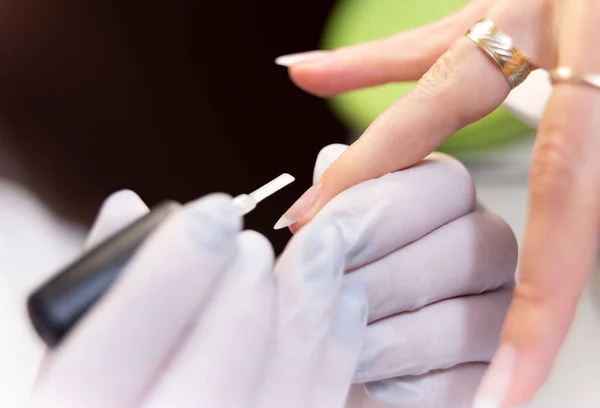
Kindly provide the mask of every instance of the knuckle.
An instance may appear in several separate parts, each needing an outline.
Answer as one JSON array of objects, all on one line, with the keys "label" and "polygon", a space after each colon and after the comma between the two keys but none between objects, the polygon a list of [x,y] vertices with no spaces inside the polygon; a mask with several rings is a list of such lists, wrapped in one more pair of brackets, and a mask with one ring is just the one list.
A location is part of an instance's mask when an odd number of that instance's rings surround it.
[{"label": "knuckle", "polygon": [[541,282],[521,277],[514,288],[513,297],[513,303],[518,304],[521,310],[528,309],[533,314],[546,313],[559,313],[565,316],[572,316],[576,309],[581,291],[576,291],[564,290],[564,286],[556,282],[549,282],[543,285]]},{"label": "knuckle", "polygon": [[580,161],[575,149],[561,131],[556,129],[550,129],[544,138],[537,143],[534,152],[531,167],[531,192],[534,197],[539,196],[546,199],[548,195],[554,196],[564,193],[573,187],[573,183],[577,182],[579,166]]},{"label": "knuckle", "polygon": [[459,52],[453,47],[446,51],[423,76],[419,81],[418,85],[422,91],[432,94],[438,94],[453,76],[462,62],[461,52]]},{"label": "knuckle", "polygon": [[513,301],[526,305],[530,307],[544,307],[548,302],[547,297],[543,295],[539,289],[539,286],[530,281],[525,279],[521,279],[514,287],[513,296]]}]

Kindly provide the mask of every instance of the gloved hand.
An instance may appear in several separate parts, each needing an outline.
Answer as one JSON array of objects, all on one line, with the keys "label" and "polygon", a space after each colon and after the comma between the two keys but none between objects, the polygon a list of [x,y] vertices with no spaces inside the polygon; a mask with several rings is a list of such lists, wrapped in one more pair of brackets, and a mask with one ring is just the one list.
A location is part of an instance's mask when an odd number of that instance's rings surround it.
[{"label": "gloved hand", "polygon": [[[475,190],[469,174],[459,162],[447,156],[435,153],[419,164],[408,169],[359,184],[340,194],[324,207],[315,219],[326,217],[335,221],[340,230],[346,247],[347,281],[365,285],[369,301],[368,326],[354,383],[365,383],[370,398],[365,396],[362,387],[354,387],[349,407],[454,408],[468,408],[481,378],[497,347],[503,319],[508,309],[517,258],[517,246],[513,233],[504,221],[476,205]],[[318,157],[313,182],[318,183],[323,171],[346,149],[345,145],[333,145],[324,148]]]},{"label": "gloved hand", "polygon": [[[241,408],[309,407],[343,408],[357,362],[366,324],[366,295],[361,286],[353,282],[343,283],[343,243],[339,229],[325,216],[295,237],[273,271],[274,254],[267,240],[255,231],[240,232],[241,219],[229,196],[211,195],[190,204],[169,219],[148,239],[129,263],[117,283],[55,351],[47,355],[31,400],[31,407],[90,408],[174,407]],[[125,191],[113,195],[104,205],[85,245],[89,248],[149,211],[135,194]]]}]

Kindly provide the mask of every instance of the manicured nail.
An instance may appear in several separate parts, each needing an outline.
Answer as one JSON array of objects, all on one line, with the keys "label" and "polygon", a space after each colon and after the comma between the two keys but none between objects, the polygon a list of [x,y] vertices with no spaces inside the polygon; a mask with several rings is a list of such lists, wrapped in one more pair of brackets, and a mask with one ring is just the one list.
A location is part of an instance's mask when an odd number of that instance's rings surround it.
[{"label": "manicured nail", "polygon": [[483,379],[475,398],[472,408],[505,408],[504,403],[511,387],[516,361],[516,350],[514,346],[505,344],[500,347]]},{"label": "manicured nail", "polygon": [[289,67],[302,63],[307,62],[312,62],[324,58],[331,53],[328,51],[311,51],[309,52],[299,53],[284,55],[276,58],[275,63],[282,66]]},{"label": "manicured nail", "polygon": [[319,183],[314,185],[305,192],[281,217],[274,226],[274,229],[277,230],[288,227],[303,217],[314,205],[317,201],[320,195],[321,183]]}]

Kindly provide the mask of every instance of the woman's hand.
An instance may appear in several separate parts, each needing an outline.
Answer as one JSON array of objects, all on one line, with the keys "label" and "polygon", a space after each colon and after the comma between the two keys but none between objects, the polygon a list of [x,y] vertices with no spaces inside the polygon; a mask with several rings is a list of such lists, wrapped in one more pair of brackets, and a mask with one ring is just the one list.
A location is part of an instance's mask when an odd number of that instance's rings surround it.
[{"label": "woman's hand", "polygon": [[[346,281],[360,283],[366,288],[369,302],[368,326],[354,383],[365,383],[372,400],[350,400],[351,408],[378,406],[409,408],[437,407],[458,408],[469,406],[483,374],[497,347],[502,323],[510,301],[517,258],[517,245],[513,233],[504,221],[476,205],[474,185],[466,169],[457,161],[447,156],[435,153],[413,167],[359,184],[338,195],[320,212],[314,223],[324,217],[334,220],[340,231],[346,248]],[[345,145],[331,145],[322,150],[316,163],[314,180],[317,184],[324,171],[345,149]]]},{"label": "woman's hand", "polygon": [[[230,197],[218,193],[193,202],[166,221],[143,245],[127,265],[117,283],[61,344],[46,357],[31,399],[31,407],[92,408],[171,407],[276,408],[343,408],[355,369],[366,325],[367,304],[364,289],[356,282],[343,282],[344,241],[334,222],[323,217],[294,238],[273,270],[274,256],[269,242],[257,232],[241,231],[241,218]],[[146,213],[148,209],[134,193],[124,191],[111,196],[104,205],[85,245],[89,249]]]},{"label": "woman's hand", "polygon": [[[510,91],[509,83],[498,67],[469,39],[460,35],[481,18],[486,18],[511,37],[514,45],[533,67],[548,69],[566,65],[581,74],[600,74],[600,53],[596,52],[600,29],[600,2],[591,0],[474,0],[463,10],[440,22],[383,40],[329,52],[283,57],[279,62],[290,67],[291,78],[302,88],[319,95],[331,95],[349,90],[388,82],[420,79],[414,90],[383,113],[357,141],[325,172],[319,189],[314,189],[287,213],[280,225],[291,224],[294,230],[304,225],[334,197],[351,186],[417,163],[459,129],[485,116],[501,104]],[[532,162],[529,213],[521,262],[520,277],[502,335],[502,348],[480,396],[494,406],[510,406],[528,403],[547,377],[572,320],[580,295],[594,264],[598,239],[600,179],[600,90],[569,82],[560,82],[555,86],[540,126]]]}]

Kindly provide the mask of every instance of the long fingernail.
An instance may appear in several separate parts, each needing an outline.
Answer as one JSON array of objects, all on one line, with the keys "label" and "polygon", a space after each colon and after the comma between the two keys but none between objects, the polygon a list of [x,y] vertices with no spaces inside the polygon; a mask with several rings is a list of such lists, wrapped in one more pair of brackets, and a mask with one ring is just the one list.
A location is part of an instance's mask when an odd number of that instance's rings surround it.
[{"label": "long fingernail", "polygon": [[310,51],[308,52],[299,53],[284,55],[276,58],[275,63],[281,66],[290,67],[301,63],[308,62],[313,62],[322,59],[331,53],[328,51]]},{"label": "long fingernail", "polygon": [[290,226],[300,219],[312,208],[319,198],[321,189],[321,183],[317,183],[310,188],[286,211],[277,222],[274,227],[275,231]]},{"label": "long fingernail", "polygon": [[516,349],[511,345],[505,344],[500,347],[483,379],[475,398],[472,408],[501,408],[506,407],[504,403],[509,392],[512,382],[516,360]]}]

